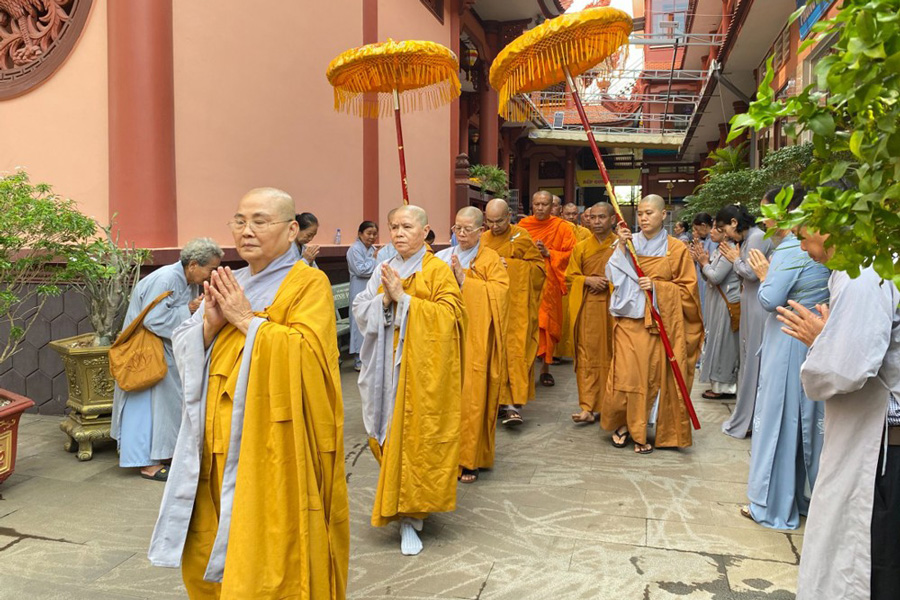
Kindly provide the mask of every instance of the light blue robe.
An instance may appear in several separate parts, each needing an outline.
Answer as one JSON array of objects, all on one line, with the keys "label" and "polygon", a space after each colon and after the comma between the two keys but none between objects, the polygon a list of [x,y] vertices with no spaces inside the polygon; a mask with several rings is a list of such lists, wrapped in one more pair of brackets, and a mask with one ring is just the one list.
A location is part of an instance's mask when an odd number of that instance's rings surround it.
[{"label": "light blue robe", "polygon": [[750,467],[747,492],[752,516],[759,524],[776,529],[797,529],[800,525],[800,516],[808,513],[809,501],[805,491],[807,485],[813,490],[817,474],[824,430],[824,406],[807,398],[801,386],[800,369],[808,353],[804,344],[781,331],[782,324],[776,319],[778,305],[788,307],[788,300],[793,300],[810,309],[829,300],[828,282],[830,271],[810,258],[793,234],[789,234],[775,249],[767,275],[758,292],[759,303],[770,313],[766,321],[761,352],[759,381],[754,414]]},{"label": "light blue robe", "polygon": [[146,315],[143,324],[148,330],[162,339],[165,359],[168,369],[164,378],[154,386],[140,391],[127,392],[115,385],[111,431],[111,436],[118,441],[120,467],[140,467],[153,465],[172,458],[181,421],[182,407],[182,387],[173,353],[172,336],[175,329],[191,316],[188,306],[194,293],[185,276],[181,261],[157,269],[138,283],[131,298],[124,322],[126,328],[150,302],[166,291],[173,291],[172,295],[165,299]]},{"label": "light blue robe", "polygon": [[732,415],[722,426],[722,432],[736,438],[744,438],[752,423],[754,406],[758,384],[759,368],[758,352],[762,341],[762,334],[768,314],[762,307],[758,298],[759,280],[748,263],[749,250],[754,249],[760,250],[767,258],[771,257],[774,246],[771,240],[764,237],[764,233],[758,227],[752,227],[744,233],[743,240],[740,245],[740,256],[733,264],[735,273],[740,277],[742,284],[741,300],[740,339],[740,369],[738,380],[737,400]]},{"label": "light blue robe", "polygon": [[740,298],[740,280],[734,272],[732,264],[724,258],[716,246],[711,254],[709,263],[701,268],[702,281],[701,290],[706,289],[706,303],[703,309],[703,319],[706,335],[701,364],[700,382],[735,386],[740,366],[739,336],[738,332],[732,331],[730,314],[726,303],[719,292],[719,288],[730,303],[738,302]]},{"label": "light blue robe", "polygon": [[[348,250],[346,258],[349,272],[349,301],[351,307],[357,295],[365,289],[376,267],[379,263],[379,259],[375,255],[375,247],[367,248],[358,238]],[[359,353],[363,338],[359,330],[357,322],[351,315],[350,322],[350,344],[349,351],[351,355]]]},{"label": "light blue robe", "polygon": [[[702,284],[704,280],[701,265],[695,261],[695,266],[699,288],[701,304],[701,313],[705,322],[707,313],[706,300],[707,286]],[[719,246],[708,237],[699,239],[707,254],[709,255],[711,260],[714,253]],[[694,243],[692,239],[691,244]],[[719,294],[713,290],[717,295]]]},{"label": "light blue robe", "polygon": [[377,260],[377,264],[380,264],[389,260],[399,255],[392,243],[388,243],[381,248],[378,253]]}]

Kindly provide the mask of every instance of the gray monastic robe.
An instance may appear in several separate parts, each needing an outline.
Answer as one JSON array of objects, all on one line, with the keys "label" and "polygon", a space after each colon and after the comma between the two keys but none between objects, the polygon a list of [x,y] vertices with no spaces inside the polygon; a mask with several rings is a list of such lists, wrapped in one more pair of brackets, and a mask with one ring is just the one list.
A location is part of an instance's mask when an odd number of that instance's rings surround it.
[{"label": "gray monastic robe", "polygon": [[[204,431],[209,362],[214,343],[204,349],[203,326],[204,304],[176,330],[173,337],[174,354],[181,374],[184,392],[184,412],[168,480],[150,546],[148,557],[153,565],[174,568],[180,565],[199,481]],[[248,330],[233,399],[232,424],[222,485],[218,531],[204,578],[208,581],[222,581],[229,533],[243,426],[244,406],[255,337],[263,318],[254,317]],[[251,276],[249,268],[237,269],[234,274],[254,312],[261,312],[272,302],[281,284],[300,257],[296,244],[269,265],[261,272]]]},{"label": "gray monastic robe", "polygon": [[804,389],[809,398],[825,402],[825,435],[816,487],[813,494],[806,526],[799,572],[797,600],[867,600],[871,594],[871,521],[874,499],[874,487],[880,447],[886,423],[889,395],[900,396],[900,293],[892,283],[883,281],[868,267],[854,280],[843,272],[833,272],[830,279],[831,314],[824,328],[811,347],[800,373]]},{"label": "gray monastic robe", "polygon": [[742,283],[740,331],[740,369],[738,381],[737,401],[732,415],[722,426],[722,431],[728,435],[738,438],[744,438],[751,427],[759,376],[759,354],[764,326],[768,314],[762,307],[758,299],[759,280],[749,263],[748,258],[750,249],[758,249],[769,259],[774,248],[772,240],[764,238],[764,234],[758,227],[751,227],[744,234],[743,240],[740,245],[740,258],[733,263],[735,273],[740,277]]},{"label": "gray monastic robe", "polygon": [[[349,273],[349,300],[351,305],[358,294],[365,290],[375,268],[379,263],[375,255],[375,247],[367,248],[358,238],[351,246],[347,253],[347,261]],[[363,339],[356,321],[351,314],[350,323],[350,341],[349,354],[359,354]]]},{"label": "gray monastic robe", "polygon": [[730,262],[722,256],[717,248],[710,255],[710,262],[702,268],[701,273],[705,284],[700,287],[706,289],[703,310],[703,318],[706,334],[700,373],[700,382],[716,382],[724,384],[734,384],[737,380],[740,361],[740,350],[739,333],[732,330],[729,312],[725,301],[717,288],[721,290],[729,302],[738,302],[740,298],[740,281]]},{"label": "gray monastic robe", "polygon": [[[132,295],[124,322],[126,328],[150,302],[166,291],[173,291],[172,295],[165,299],[146,315],[143,324],[148,330],[161,338],[168,370],[164,378],[155,385],[144,390],[129,392],[124,391],[116,384],[114,393],[111,436],[120,442],[120,467],[136,467],[147,466],[172,458],[181,421],[182,405],[182,388],[172,346],[172,336],[177,327],[191,316],[188,306],[194,292],[186,279],[181,261],[157,269],[139,282]],[[130,440],[125,440],[123,449],[123,440],[138,428],[149,425],[151,429],[150,448],[128,448]],[[126,403],[141,407],[137,412],[129,410],[129,416],[122,422]],[[141,422],[129,423],[129,418]]]}]

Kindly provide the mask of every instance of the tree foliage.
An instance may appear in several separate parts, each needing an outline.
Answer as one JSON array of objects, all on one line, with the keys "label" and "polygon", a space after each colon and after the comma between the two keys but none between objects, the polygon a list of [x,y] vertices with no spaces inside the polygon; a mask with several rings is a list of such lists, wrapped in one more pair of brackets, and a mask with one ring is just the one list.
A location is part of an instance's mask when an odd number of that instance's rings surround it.
[{"label": "tree foliage", "polygon": [[495,197],[504,198],[508,198],[509,194],[508,183],[508,175],[504,170],[494,165],[484,164],[476,164],[470,166],[469,171],[470,178],[477,182],[481,188],[482,198],[486,197],[487,192],[492,192]]},{"label": "tree foliage", "polygon": [[797,136],[807,131],[812,137],[812,160],[800,179],[808,191],[802,206],[788,214],[782,197],[765,212],[778,220],[781,227],[802,225],[830,236],[828,243],[837,249],[828,266],[856,276],[862,268],[872,266],[881,277],[900,283],[900,14],[896,0],[844,0],[835,18],[814,24],[815,35],[801,46],[800,51],[832,34],[836,37],[832,53],[821,59],[815,67],[815,80],[794,97],[778,100],[771,85],[774,75],[771,58],[767,63],[766,74],[748,111],[733,118],[730,140],[740,135],[748,128],[760,129],[772,126],[779,119],[788,119],[789,133]]}]

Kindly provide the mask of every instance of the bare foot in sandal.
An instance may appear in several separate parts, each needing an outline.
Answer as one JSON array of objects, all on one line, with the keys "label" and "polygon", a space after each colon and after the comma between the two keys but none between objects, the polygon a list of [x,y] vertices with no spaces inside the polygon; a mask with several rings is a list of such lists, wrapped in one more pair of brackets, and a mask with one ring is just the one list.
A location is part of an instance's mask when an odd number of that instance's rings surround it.
[{"label": "bare foot in sandal", "polygon": [[478,478],[479,471],[477,469],[473,470],[462,468],[462,473],[459,478],[459,482],[463,483],[468,484],[474,483]]},{"label": "bare foot in sandal", "polygon": [[619,448],[623,448],[627,443],[629,436],[629,432],[625,426],[619,428],[613,433],[612,438],[612,443],[614,447]]},{"label": "bare foot in sandal", "polygon": [[648,454],[653,452],[653,446],[649,444],[643,444],[635,443],[634,448],[635,453],[640,454]]},{"label": "bare foot in sandal", "polygon": [[595,417],[593,413],[589,411],[583,410],[582,412],[576,413],[572,415],[572,419],[575,423],[580,424],[591,424],[595,422]]}]

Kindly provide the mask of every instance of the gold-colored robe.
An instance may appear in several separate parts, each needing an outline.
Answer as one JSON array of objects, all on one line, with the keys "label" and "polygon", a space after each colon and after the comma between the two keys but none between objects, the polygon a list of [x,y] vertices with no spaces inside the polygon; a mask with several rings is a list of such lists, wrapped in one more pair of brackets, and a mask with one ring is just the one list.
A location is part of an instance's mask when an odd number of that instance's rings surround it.
[{"label": "gold-colored robe", "polygon": [[570,334],[575,343],[575,370],[581,410],[596,413],[600,412],[612,358],[613,345],[612,341],[613,319],[609,312],[609,289],[600,293],[591,292],[584,284],[586,276],[605,276],[606,265],[614,250],[613,245],[617,238],[613,233],[601,242],[594,236],[577,244],[568,265],[566,279],[569,291],[567,295],[569,314],[573,316]]},{"label": "gold-colored robe", "polygon": [[[655,445],[659,447],[686,447],[692,444],[692,431],[688,412],[681,398],[656,326],[646,306],[644,319],[615,317],[611,373],[608,380],[609,391],[604,397],[601,410],[601,426],[610,432],[625,424],[636,443],[647,444],[646,430],[653,404],[659,392],[659,405]],[[704,335],[695,267],[686,245],[669,235],[667,256],[638,256],[644,274],[654,281],[657,305],[688,390],[691,386]]]},{"label": "gold-colored robe", "polygon": [[468,319],[465,343],[466,360],[464,366],[463,388],[461,404],[460,466],[467,469],[491,468],[494,461],[496,423],[499,404],[510,404],[510,391],[506,349],[509,306],[509,276],[497,253],[481,244],[475,257],[469,265],[461,291]]},{"label": "gold-colored robe", "polygon": [[[450,268],[432,253],[425,253],[421,270],[403,280],[404,291],[411,297],[392,420],[383,446],[370,437],[370,447],[381,465],[371,521],[373,526],[383,526],[404,516],[422,518],[431,513],[455,511],[457,478],[459,463],[463,346],[465,337],[466,315],[459,286]],[[395,349],[400,330],[394,329]]]},{"label": "gold-colored robe", "polygon": [[538,349],[539,335],[539,312],[542,292],[546,276],[545,262],[528,232],[519,226],[511,225],[504,235],[495,236],[489,231],[481,235],[481,244],[495,251],[505,260],[510,281],[508,331],[506,346],[509,376],[513,404],[524,405],[535,396],[533,368]]},{"label": "gold-colored robe", "polygon": [[254,343],[247,390],[238,468],[223,579],[219,584],[203,580],[218,527],[223,476],[231,429],[232,401],[245,347],[245,335],[229,324],[217,335],[210,358],[200,479],[182,559],[182,570],[187,591],[192,599],[258,599],[305,598],[344,599],[349,561],[349,509],[344,471],[343,416],[336,331],[330,282],[322,272],[299,261],[288,273],[266,312],[256,314],[268,320],[260,326]]},{"label": "gold-colored robe", "polygon": [[[555,355],[561,357],[575,357],[576,349],[573,333],[574,319],[571,315],[570,310],[570,303],[563,299],[563,313],[562,328],[559,342],[557,345]],[[577,244],[593,237],[591,230],[578,224],[572,224]],[[567,295],[572,292],[568,290]]]}]

